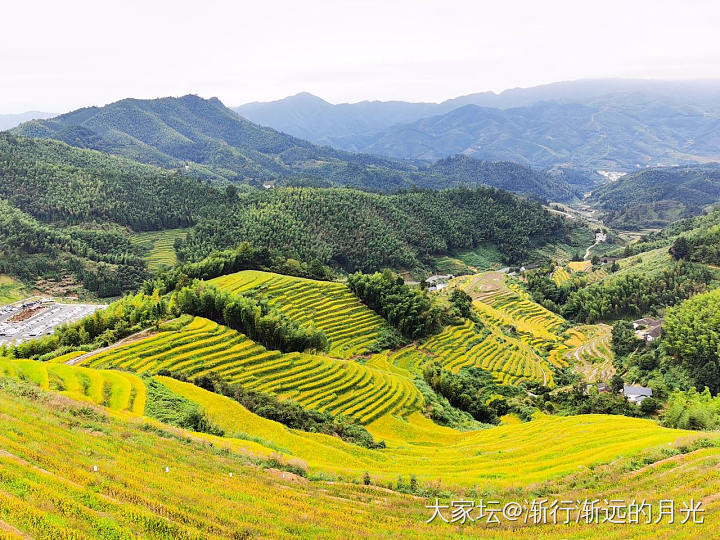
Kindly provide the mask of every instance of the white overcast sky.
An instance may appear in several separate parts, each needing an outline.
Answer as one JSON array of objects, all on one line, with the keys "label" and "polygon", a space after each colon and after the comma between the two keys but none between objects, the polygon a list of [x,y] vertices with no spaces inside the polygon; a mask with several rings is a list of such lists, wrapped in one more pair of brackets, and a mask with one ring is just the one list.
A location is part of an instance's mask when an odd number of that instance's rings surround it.
[{"label": "white overcast sky", "polygon": [[33,110],[62,112],[86,105],[101,105],[126,97],[154,97],[195,93],[205,97],[217,96],[229,106],[281,98],[305,90],[336,103],[369,99],[423,101],[438,101],[473,92],[531,86],[554,81],[601,77],[673,79],[720,79],[720,1],[716,0],[271,0],[252,1],[206,0],[19,0],[0,0],[0,114]]}]

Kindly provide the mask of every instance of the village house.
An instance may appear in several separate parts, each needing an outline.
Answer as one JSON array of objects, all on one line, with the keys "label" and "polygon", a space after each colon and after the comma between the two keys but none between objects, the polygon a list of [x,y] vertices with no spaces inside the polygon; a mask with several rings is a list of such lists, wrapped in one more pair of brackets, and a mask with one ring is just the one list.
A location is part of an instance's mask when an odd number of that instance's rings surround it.
[{"label": "village house", "polygon": [[428,277],[425,281],[428,285],[428,291],[432,292],[441,290],[449,286],[449,280],[455,277],[453,274],[448,274],[444,275],[435,275]]},{"label": "village house", "polygon": [[635,331],[635,335],[640,339],[648,343],[652,342],[659,338],[661,334],[662,319],[656,319],[649,317],[644,318],[633,321],[633,327]]},{"label": "village house", "polygon": [[634,403],[639,405],[643,401],[649,397],[652,397],[653,393],[651,388],[647,387],[631,385],[624,385],[623,390],[623,394],[629,402]]}]

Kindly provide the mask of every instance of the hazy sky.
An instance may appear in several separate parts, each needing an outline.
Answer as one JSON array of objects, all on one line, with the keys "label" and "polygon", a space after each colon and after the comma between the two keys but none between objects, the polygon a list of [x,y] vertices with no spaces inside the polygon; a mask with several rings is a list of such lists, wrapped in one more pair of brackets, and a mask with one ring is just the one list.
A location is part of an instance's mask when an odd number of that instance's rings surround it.
[{"label": "hazy sky", "polygon": [[59,113],[85,105],[100,105],[126,97],[153,97],[194,93],[206,97],[217,96],[227,105],[275,99],[306,90],[333,102],[357,101],[365,99],[439,101],[467,93],[590,77],[621,77],[673,79],[720,78],[720,3],[716,0],[467,0],[264,0],[260,1],[182,0],[45,0],[0,1],[0,114],[34,109]]}]

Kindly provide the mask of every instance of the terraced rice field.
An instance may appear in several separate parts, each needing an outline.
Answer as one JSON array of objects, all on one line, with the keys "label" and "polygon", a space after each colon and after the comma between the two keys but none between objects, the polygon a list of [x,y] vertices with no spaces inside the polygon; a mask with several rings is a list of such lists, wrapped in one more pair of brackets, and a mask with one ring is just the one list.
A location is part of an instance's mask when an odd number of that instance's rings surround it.
[{"label": "terraced rice field", "polygon": [[374,478],[393,481],[400,475],[415,474],[420,480],[431,481],[441,478],[445,485],[480,486],[499,488],[530,484],[578,471],[578,467],[598,463],[606,463],[622,455],[630,455],[642,449],[681,440],[685,441],[703,434],[663,428],[653,421],[605,415],[588,415],[569,417],[539,416],[531,422],[501,426],[484,430],[461,432],[437,425],[416,412],[404,420],[393,416],[384,416],[366,427],[376,439],[385,441],[387,448],[380,450],[370,450],[326,435],[297,431],[253,414],[234,401],[186,383],[166,378],[159,379],[174,392],[198,404],[212,420],[229,434],[254,435],[254,441],[235,440],[233,444],[242,445],[252,442],[248,449],[259,444],[280,451],[287,461],[298,460],[307,464],[311,471],[325,472],[358,478],[367,470]]},{"label": "terraced rice field", "polygon": [[156,270],[162,266],[174,266],[177,262],[177,258],[174,246],[174,243],[177,238],[184,238],[189,229],[169,229],[169,230],[138,233],[130,237],[133,243],[143,246],[147,251],[146,260],[150,271]]},{"label": "terraced rice field", "polygon": [[511,366],[523,365],[524,373],[523,377],[516,371],[507,372],[507,368],[503,366],[506,376],[502,380],[512,383],[528,378],[552,384],[550,365],[564,366],[568,363],[561,353],[563,338],[562,332],[565,322],[563,318],[535,303],[526,292],[514,283],[506,281],[506,275],[499,272],[489,272],[455,279],[452,285],[465,291],[474,299],[473,306],[480,319],[499,341],[509,350],[508,354],[522,357],[523,360]]},{"label": "terraced rice field", "polygon": [[582,374],[591,382],[608,382],[616,372],[612,362],[614,357],[611,346],[611,327],[605,324],[598,325],[587,325],[574,328],[568,331],[569,338],[566,344],[570,350],[565,355],[573,364],[574,369]]},{"label": "terraced rice field", "polygon": [[592,268],[592,262],[588,260],[582,261],[572,261],[568,263],[568,267],[574,272],[589,272]]},{"label": "terraced rice field", "polygon": [[[535,538],[625,538],[715,537],[720,521],[720,450],[712,447],[662,460],[662,449],[671,449],[697,438],[717,435],[665,429],[651,421],[617,416],[540,417],[531,422],[466,433],[435,426],[414,415],[408,421],[386,416],[368,426],[377,438],[384,435],[389,447],[383,450],[368,450],[322,434],[300,433],[246,412],[237,402],[177,381],[173,390],[200,404],[227,433],[255,433],[260,442],[190,433],[166,426],[159,432],[138,421],[128,422],[124,415],[112,415],[87,425],[78,424],[78,404],[67,400],[12,391],[0,380],[0,454],[0,536],[4,538],[191,538],[222,537],[303,538],[438,538],[442,537]],[[480,521],[462,526],[437,520],[427,525],[430,501],[377,487],[343,482],[308,481],[275,469],[264,469],[248,462],[244,449],[261,447],[264,442],[291,450],[298,465],[308,456],[307,466],[358,481],[367,470],[373,482],[394,481],[414,473],[423,484],[441,478],[443,490],[458,486],[473,487],[502,501],[535,499],[539,490],[550,500],[643,499],[657,504],[660,499],[676,499],[677,523],[650,526],[605,524],[529,525],[521,521],[496,527]],[[690,495],[703,500],[704,525],[680,525],[680,506]],[[658,461],[633,472],[621,456],[631,456],[652,447]]]},{"label": "terraced rice field", "polygon": [[301,353],[284,354],[278,351],[269,351],[242,334],[203,318],[197,317],[179,331],[164,331],[142,340],[101,352],[83,361],[83,365],[95,368],[112,368],[152,374],[164,369],[193,377],[215,373],[229,382],[294,400],[306,407],[352,417],[364,423],[368,423],[386,414],[406,415],[420,408],[423,402],[421,394],[408,378],[370,367],[348,360],[342,360],[326,356]]},{"label": "terraced rice field", "polygon": [[498,272],[490,272],[464,278],[457,282],[456,286],[466,291],[477,303],[484,304],[503,314],[509,320],[513,320],[518,329],[538,334],[542,337],[547,337],[552,334],[556,334],[564,322],[563,318],[534,302],[527,293],[510,283],[506,283],[505,274]]},{"label": "terraced rice field", "polygon": [[71,398],[104,406],[116,411],[125,411],[137,415],[143,415],[145,410],[146,388],[141,379],[132,374],[115,371],[90,369],[54,363],[46,363],[30,360],[19,360],[0,358],[0,378],[6,377],[29,381],[39,386],[44,390],[50,390],[60,392]]},{"label": "terraced rice field", "polygon": [[381,328],[386,324],[384,319],[361,303],[353,293],[342,283],[318,281],[265,272],[248,270],[220,277],[209,282],[221,289],[236,293],[247,293],[263,295],[287,316],[301,324],[311,324],[325,333],[330,344],[329,355],[340,358],[349,358],[366,352],[377,340]]},{"label": "terraced rice field", "polygon": [[552,274],[552,278],[556,285],[560,286],[570,281],[571,277],[570,274],[564,267],[558,266]]},{"label": "terraced rice field", "polygon": [[550,371],[545,367],[542,359],[526,344],[517,339],[505,335],[496,328],[480,328],[469,320],[462,325],[448,328],[440,334],[432,337],[422,345],[422,349],[441,362],[447,369],[456,372],[463,367],[480,367],[492,373],[500,381],[506,384],[516,384],[522,380],[533,380],[547,384],[552,380]]}]

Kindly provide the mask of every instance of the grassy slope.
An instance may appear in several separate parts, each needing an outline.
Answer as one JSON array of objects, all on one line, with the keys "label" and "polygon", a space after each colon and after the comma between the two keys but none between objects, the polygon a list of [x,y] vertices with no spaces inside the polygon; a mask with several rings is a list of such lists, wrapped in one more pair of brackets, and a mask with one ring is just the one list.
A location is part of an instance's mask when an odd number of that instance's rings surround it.
[{"label": "grassy slope", "polygon": [[[281,475],[259,469],[234,453],[219,451],[199,438],[184,438],[179,430],[168,429],[158,434],[143,427],[144,423],[100,415],[85,419],[72,402],[52,396],[31,399],[9,395],[0,389],[0,413],[11,421],[0,424],[0,537],[4,528],[18,530],[39,538],[131,538],[251,538],[307,538],[317,536],[347,538],[355,534],[385,536],[403,531],[417,537],[440,534],[441,526],[423,527],[425,508],[413,498],[374,488],[283,480]],[[409,523],[418,530],[406,532]],[[96,464],[100,471],[91,472]]]},{"label": "grassy slope", "polygon": [[27,295],[22,284],[11,277],[0,273],[0,306],[6,304],[14,302],[21,299]]},{"label": "grassy slope", "polygon": [[190,229],[170,229],[170,230],[146,232],[133,235],[132,238],[133,243],[143,246],[147,251],[145,258],[147,262],[149,271],[154,271],[163,266],[172,266],[177,263],[177,257],[174,248],[174,242],[176,238],[183,238]]}]

